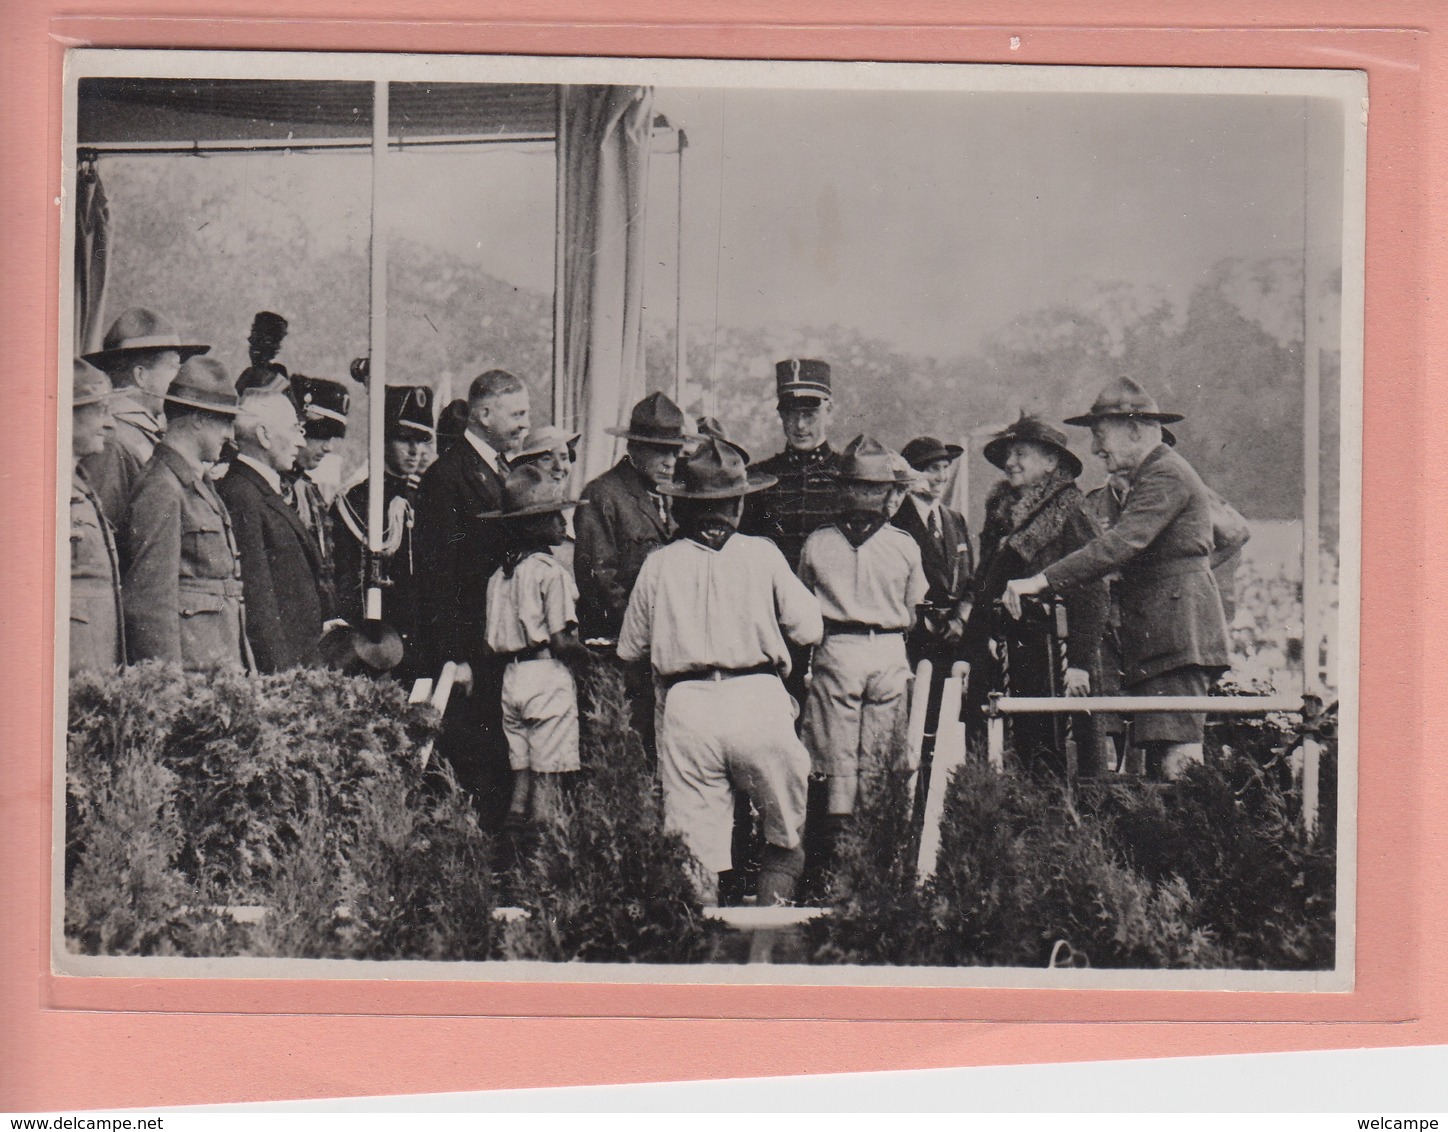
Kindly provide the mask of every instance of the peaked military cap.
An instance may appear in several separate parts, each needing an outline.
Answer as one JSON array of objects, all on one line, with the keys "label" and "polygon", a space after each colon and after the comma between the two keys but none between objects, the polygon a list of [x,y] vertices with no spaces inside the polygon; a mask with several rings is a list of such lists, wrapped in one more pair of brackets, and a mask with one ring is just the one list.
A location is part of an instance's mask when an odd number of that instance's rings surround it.
[{"label": "peaked military cap", "polygon": [[388,386],[385,390],[385,432],[388,437],[400,438],[408,434],[430,438],[435,435],[434,418],[434,392],[429,386]]},{"label": "peaked military cap", "polygon": [[290,392],[293,400],[302,416],[306,436],[310,439],[335,439],[346,436],[348,414],[350,409],[350,393],[341,382],[295,374],[290,377]]}]

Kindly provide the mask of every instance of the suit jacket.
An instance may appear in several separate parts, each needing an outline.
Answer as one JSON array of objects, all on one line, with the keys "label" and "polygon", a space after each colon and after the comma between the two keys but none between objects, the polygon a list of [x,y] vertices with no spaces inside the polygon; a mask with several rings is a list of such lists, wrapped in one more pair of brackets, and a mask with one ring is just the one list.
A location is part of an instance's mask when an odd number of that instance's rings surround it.
[{"label": "suit jacket", "polygon": [[503,552],[495,525],[476,517],[482,512],[500,510],[503,481],[464,437],[427,469],[418,488],[414,537],[419,627],[425,662],[435,674],[447,660],[466,661],[476,667],[488,658],[485,641],[487,583],[502,561]]},{"label": "suit jacket", "polygon": [[69,670],[71,674],[84,670],[111,671],[125,663],[125,656],[120,569],[111,525],[78,466],[73,473],[70,503],[70,533],[71,557]]},{"label": "suit jacket", "polygon": [[669,540],[669,524],[661,517],[649,484],[626,457],[621,462],[586,486],[583,495],[587,502],[576,511],[575,577],[578,585],[580,630],[584,638],[599,637],[618,638],[631,593],[647,555]]},{"label": "suit jacket", "polygon": [[164,442],[159,443],[136,485],[126,519],[126,540],[131,556],[123,580],[127,644],[132,663],[152,658],[169,661],[194,672],[239,666],[252,671],[254,663],[246,636],[241,567],[228,512],[214,488],[200,471]]},{"label": "suit jacket", "polygon": [[1209,565],[1214,548],[1212,508],[1209,491],[1187,461],[1167,445],[1157,445],[1131,474],[1129,492],[1113,527],[1043,571],[1053,589],[1062,590],[1118,572],[1123,676],[1128,686],[1176,668],[1191,666],[1225,669],[1229,663],[1223,606]]},{"label": "suit jacket", "polygon": [[217,487],[229,511],[236,537],[247,604],[247,630],[259,672],[277,672],[300,666],[320,666],[319,648],[324,613],[320,581],[321,561],[318,546],[294,510],[256,470],[237,459]]},{"label": "suit jacket", "polygon": [[929,588],[926,600],[933,608],[956,610],[962,602],[968,600],[974,568],[973,555],[965,519],[959,512],[941,505],[938,510],[941,532],[939,539],[932,537],[914,502],[908,498],[900,507],[892,520],[894,525],[912,536],[920,547],[923,565]]}]

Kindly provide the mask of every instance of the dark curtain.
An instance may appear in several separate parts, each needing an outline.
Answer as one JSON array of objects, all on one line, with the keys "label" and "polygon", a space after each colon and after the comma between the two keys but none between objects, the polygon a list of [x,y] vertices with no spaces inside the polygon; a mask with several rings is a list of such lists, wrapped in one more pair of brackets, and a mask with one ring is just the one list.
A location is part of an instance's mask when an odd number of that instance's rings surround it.
[{"label": "dark curtain", "polygon": [[104,330],[103,323],[109,252],[110,221],[107,201],[95,160],[85,160],[80,163],[77,173],[74,298],[75,310],[75,354],[80,355],[101,349]]}]

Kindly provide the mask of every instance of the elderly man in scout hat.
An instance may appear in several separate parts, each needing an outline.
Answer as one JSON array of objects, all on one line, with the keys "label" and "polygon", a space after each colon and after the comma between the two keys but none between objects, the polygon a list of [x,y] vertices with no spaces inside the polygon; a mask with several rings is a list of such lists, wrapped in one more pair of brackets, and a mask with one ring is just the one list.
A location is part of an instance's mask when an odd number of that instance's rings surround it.
[{"label": "elderly man in scout hat", "polygon": [[283,495],[284,476],[291,471],[305,437],[292,399],[280,391],[255,388],[242,396],[235,430],[238,454],[226,476],[219,482],[218,491],[227,506],[235,532],[247,600],[247,630],[259,672],[268,673],[321,665],[319,647],[324,623],[332,614],[321,578],[322,562],[317,543]]},{"label": "elderly man in scout hat", "polygon": [[513,468],[505,484],[501,511],[485,512],[480,518],[498,521],[500,538],[506,548],[503,562],[488,584],[487,644],[505,666],[501,692],[501,706],[514,780],[507,828],[515,830],[551,817],[562,776],[579,771],[579,724],[576,689],[570,665],[587,653],[577,635],[576,587],[572,573],[551,551],[567,538],[563,514],[579,502],[565,498],[563,482],[535,463]]},{"label": "elderly man in scout hat", "polygon": [[499,705],[502,671],[486,647],[487,584],[504,557],[492,524],[478,518],[480,513],[500,510],[509,457],[522,443],[529,429],[530,395],[524,380],[508,371],[494,369],[480,374],[469,386],[467,419],[462,438],[427,468],[417,489],[414,543],[420,635],[424,665],[429,675],[436,676],[447,661],[457,661],[460,685],[472,695],[453,698],[438,750],[451,764],[478,807],[482,824],[496,830],[506,817],[512,785]]},{"label": "elderly man in scout hat", "polygon": [[822,628],[819,606],[770,541],[736,533],[745,496],[770,487],[773,478],[749,472],[741,451],[726,441],[708,437],[684,463],[678,483],[660,486],[672,499],[681,537],[647,557],[633,590],[619,640],[619,657],[629,662],[648,660],[666,692],[659,755],[666,824],[679,832],[706,870],[705,896],[712,895],[714,875],[730,871],[735,791],[747,793],[761,814],[765,841],[758,893],[760,904],[789,903],[803,867],[803,837],[809,756],[794,732],[794,706],[780,679],[789,669],[791,647],[818,642]]},{"label": "elderly man in scout hat", "polygon": [[[1126,475],[1129,487],[1122,509],[1113,528],[1031,577],[1009,582],[1005,597],[1010,613],[1019,617],[1022,596],[1049,590],[1059,592],[1118,573],[1124,692],[1129,695],[1202,696],[1229,663],[1226,629],[1220,596],[1210,568],[1213,539],[1211,504],[1207,489],[1188,462],[1162,441],[1162,426],[1183,419],[1179,414],[1164,413],[1141,385],[1124,376],[1108,384],[1088,412],[1066,423],[1091,428],[1094,453],[1104,460],[1108,474]],[[1199,713],[1143,714],[1135,721],[1136,741],[1147,749],[1149,769],[1171,779],[1202,758],[1204,716]]]},{"label": "elderly man in scout hat", "polygon": [[166,318],[146,308],[131,308],[120,315],[105,335],[102,350],[85,356],[84,360],[107,374],[116,393],[111,405],[115,428],[101,451],[86,456],[82,465],[89,482],[113,523],[121,524],[134,485],[164,431],[163,399],[181,364],[189,358],[209,352],[210,346],[183,343],[181,335]]},{"label": "elderly man in scout hat", "polygon": [[929,590],[916,540],[889,522],[906,491],[897,473],[896,454],[869,436],[860,436],[844,450],[838,470],[840,500],[834,522],[816,529],[804,543],[799,569],[800,579],[819,599],[824,619],[824,637],[813,656],[813,677],[804,714],[803,739],[812,756],[812,772],[826,781],[827,797],[823,851],[831,857],[855,810],[860,777],[888,771],[914,771],[898,760],[904,754],[910,672],[904,639],[917,620],[917,609]]},{"label": "elderly man in scout hat", "polygon": [[[580,630],[586,640],[616,640],[636,580],[646,557],[669,540],[671,533],[670,508],[663,488],[671,484],[679,455],[694,442],[681,409],[666,395],[658,391],[636,403],[627,426],[606,430],[628,441],[621,461],[583,488],[587,501],[576,513],[575,573],[580,591]],[[655,750],[655,691],[646,673],[630,667],[624,675],[635,726],[651,759]]]},{"label": "elderly man in scout hat", "polygon": [[757,472],[777,478],[776,486],[750,499],[742,528],[746,533],[768,537],[780,547],[792,569],[797,569],[804,542],[813,530],[833,520],[839,455],[831,448],[827,436],[832,410],[832,380],[830,366],[822,360],[794,358],[776,363],[777,406],[786,444],[785,450],[756,465]]},{"label": "elderly man in scout hat", "polygon": [[241,566],[229,513],[205,473],[232,435],[239,404],[232,378],[217,360],[194,356],[182,365],[165,395],[166,430],[136,484],[125,524],[125,541],[131,554],[123,585],[128,653],[133,663],[152,658],[172,662],[195,672],[226,667],[255,668],[245,629]]},{"label": "elderly man in scout hat", "polygon": [[[382,553],[388,585],[383,594],[383,619],[397,631],[404,645],[404,657],[393,674],[403,682],[425,675],[418,640],[420,610],[414,547],[415,504],[418,484],[434,437],[433,415],[434,395],[428,386],[388,386],[385,391]],[[336,499],[335,554],[339,616],[356,626],[365,619],[368,544],[367,531],[369,484],[364,479]]]},{"label": "elderly man in scout hat", "polygon": [[[991,692],[1006,690],[1017,696],[1085,695],[1101,689],[1099,647],[1108,605],[1104,581],[1094,578],[1064,589],[1061,598],[1066,617],[1066,657],[1062,672],[1056,621],[1050,610],[1035,608],[1027,618],[1002,617],[997,607],[1011,580],[1029,577],[1090,542],[1098,533],[1076,481],[1083,468],[1062,431],[1023,411],[1018,420],[992,437],[985,447],[986,458],[1006,475],[989,493],[981,536],[981,561],[974,584],[975,602],[964,631],[963,654],[971,666],[962,715],[976,735],[985,724],[981,710]],[[1018,716],[1012,719],[1013,751],[1020,763],[1031,771],[1066,780],[1070,771],[1068,739],[1064,715]],[[1099,772],[1099,745],[1093,722],[1082,714],[1070,717],[1080,775],[1089,776]],[[990,647],[996,637],[1004,643],[1003,654]]]},{"label": "elderly man in scout hat", "polygon": [[72,479],[70,503],[70,533],[71,559],[69,672],[73,675],[82,670],[109,671],[125,663],[124,630],[120,568],[112,526],[80,466],[83,458],[101,451],[113,428],[109,401],[113,395],[111,383],[104,373],[81,359],[75,359],[73,369],[72,431]]}]

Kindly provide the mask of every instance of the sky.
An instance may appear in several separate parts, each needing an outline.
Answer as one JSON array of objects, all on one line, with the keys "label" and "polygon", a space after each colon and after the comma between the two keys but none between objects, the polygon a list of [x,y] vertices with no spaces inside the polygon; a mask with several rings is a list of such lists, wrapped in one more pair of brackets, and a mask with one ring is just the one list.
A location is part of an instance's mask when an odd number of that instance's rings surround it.
[{"label": "sky", "polygon": [[[654,107],[686,130],[683,207],[684,318],[695,336],[716,324],[765,328],[783,342],[806,328],[840,324],[914,353],[948,357],[968,352],[1019,317],[1096,281],[1120,280],[1182,302],[1211,267],[1224,257],[1301,256],[1303,240],[1303,101],[1259,96],[661,89]],[[551,289],[554,165],[548,146],[442,154],[409,153],[394,164],[393,231],[457,251],[518,286]],[[678,158],[658,151],[652,157],[646,304],[654,317],[674,322]]]}]

